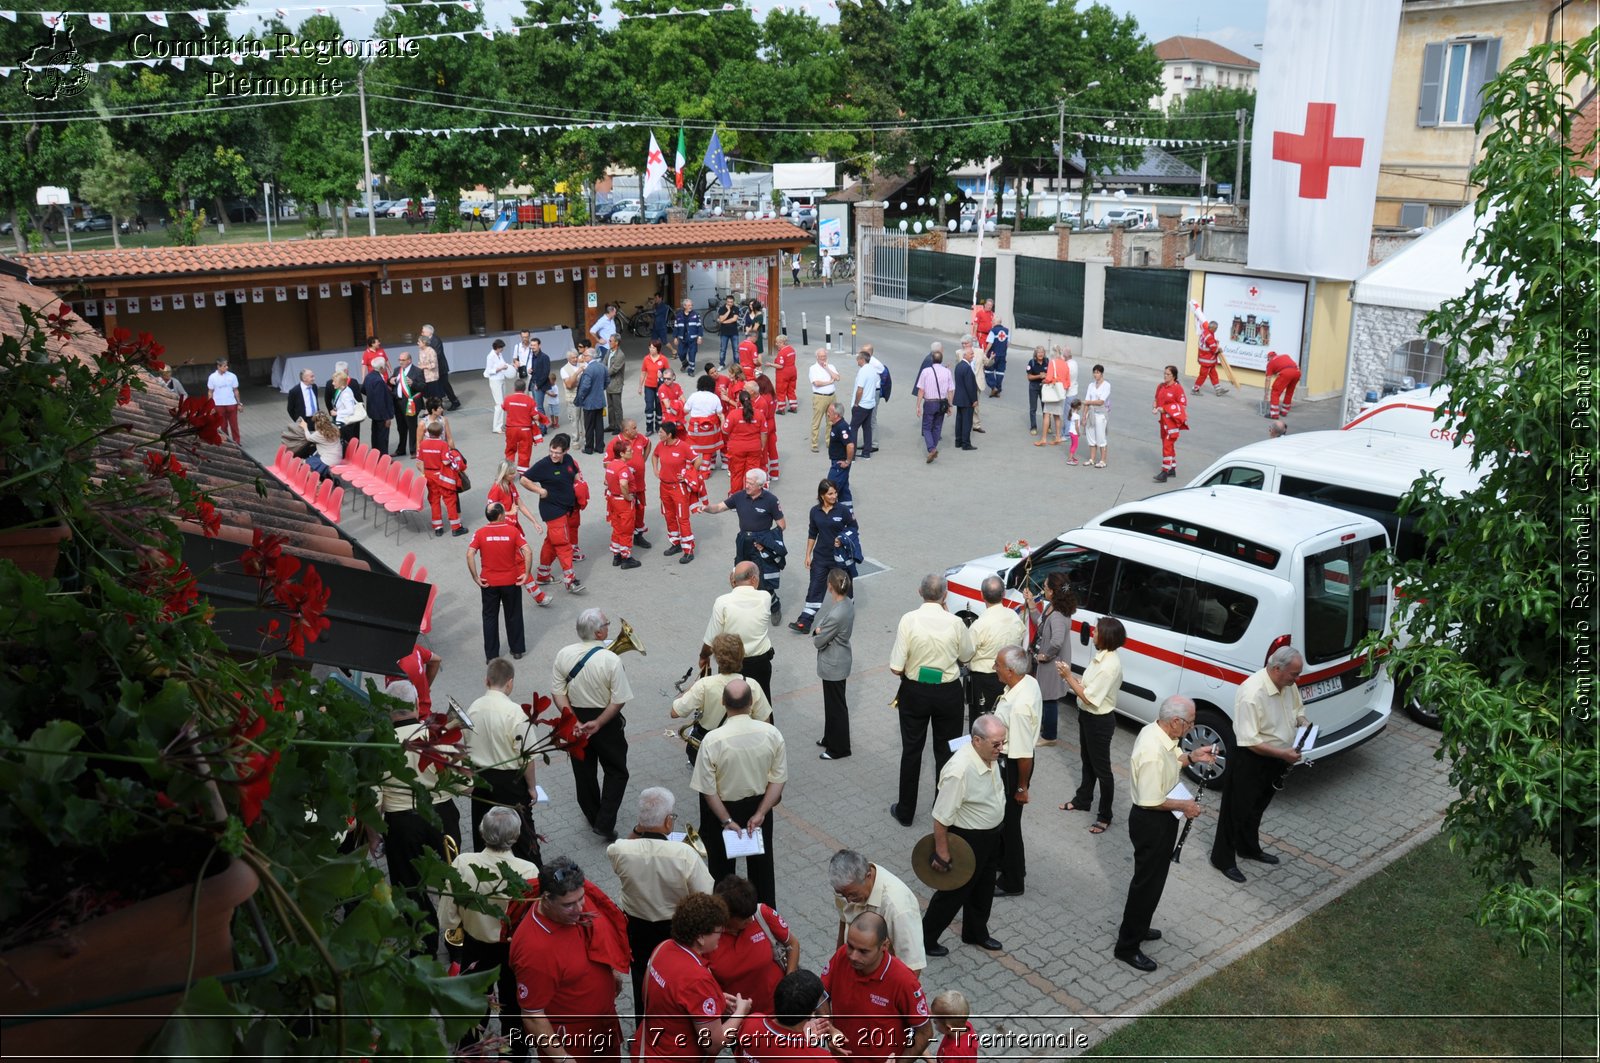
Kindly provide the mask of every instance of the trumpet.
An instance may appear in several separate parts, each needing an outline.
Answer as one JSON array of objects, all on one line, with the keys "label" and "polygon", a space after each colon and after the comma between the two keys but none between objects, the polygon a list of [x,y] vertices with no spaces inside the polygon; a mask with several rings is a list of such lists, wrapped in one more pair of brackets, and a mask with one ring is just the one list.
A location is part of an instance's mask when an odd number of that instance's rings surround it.
[{"label": "trumpet", "polygon": [[612,652],[619,655],[631,651],[636,651],[643,655],[647,655],[647,651],[638,640],[634,630],[626,619],[621,619],[619,632],[606,647]]}]

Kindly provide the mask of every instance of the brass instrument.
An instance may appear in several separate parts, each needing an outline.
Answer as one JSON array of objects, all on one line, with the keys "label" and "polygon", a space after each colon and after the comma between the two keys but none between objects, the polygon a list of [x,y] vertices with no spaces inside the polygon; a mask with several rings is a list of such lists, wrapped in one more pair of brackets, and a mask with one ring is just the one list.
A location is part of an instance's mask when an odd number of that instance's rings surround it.
[{"label": "brass instrument", "polygon": [[453,696],[448,696],[447,701],[447,707],[446,716],[449,721],[467,730],[472,730],[474,726],[473,721],[468,713]]},{"label": "brass instrument", "polygon": [[703,859],[708,859],[707,850],[705,845],[693,823],[688,823],[684,835],[683,842],[688,845]]},{"label": "brass instrument", "polygon": [[[459,846],[454,838],[447,834],[443,837],[443,854],[446,863],[453,864],[459,855]],[[463,926],[459,925],[443,933],[446,944],[452,947],[460,947],[464,942],[465,935]],[[454,707],[453,697],[450,704]]]},{"label": "brass instrument", "polygon": [[647,651],[638,640],[633,629],[626,619],[620,619],[620,633],[613,638],[607,646],[612,652],[619,655],[629,651],[636,651],[643,655],[647,655]]},{"label": "brass instrument", "polygon": [[678,729],[677,736],[686,743],[687,748],[699,750],[703,738],[694,734],[694,729],[698,726],[701,713],[697,710],[688,723]]}]

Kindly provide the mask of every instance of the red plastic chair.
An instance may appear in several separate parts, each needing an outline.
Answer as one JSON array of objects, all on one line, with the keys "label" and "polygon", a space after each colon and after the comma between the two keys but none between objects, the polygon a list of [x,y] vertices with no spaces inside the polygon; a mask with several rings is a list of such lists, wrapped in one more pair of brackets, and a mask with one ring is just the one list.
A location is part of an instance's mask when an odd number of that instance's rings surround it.
[{"label": "red plastic chair", "polygon": [[428,569],[424,566],[418,566],[413,573],[411,578],[417,582],[424,583],[428,583]]},{"label": "red plastic chair", "polygon": [[344,470],[352,468],[359,468],[364,455],[363,445],[359,439],[352,438],[347,444],[340,461],[334,466],[332,471],[337,475]]},{"label": "red plastic chair", "polygon": [[288,483],[288,473],[292,459],[286,447],[280,444],[275,455],[272,465],[267,467],[267,471],[281,482]]},{"label": "red plastic chair", "polygon": [[406,493],[383,504],[390,515],[399,513],[403,520],[412,513],[421,513],[425,504],[426,490],[426,481],[424,476],[411,474],[408,470],[407,475],[412,478],[405,483]]},{"label": "red plastic chair", "polygon": [[408,552],[402,560],[398,572],[399,576],[403,579],[407,579],[412,578],[412,571],[416,563],[416,556],[414,552]]},{"label": "red plastic chair", "polygon": [[372,474],[358,489],[364,494],[364,511],[366,501],[382,504],[380,496],[392,489],[399,476],[399,469],[390,455],[384,454],[379,456]]},{"label": "red plastic chair", "polygon": [[314,504],[314,508],[331,523],[336,525],[340,523],[342,512],[342,504],[345,493],[345,487],[332,484],[332,480],[326,482],[331,486],[327,492],[320,492],[318,497]]},{"label": "red plastic chair", "polygon": [[409,497],[411,481],[417,477],[413,471],[396,464],[391,467],[391,479],[386,486],[373,489],[369,493],[374,503],[387,507],[392,502]]},{"label": "red plastic chair", "polygon": [[419,627],[419,632],[425,634],[431,632],[431,618],[438,591],[437,585],[432,585],[422,620]]},{"label": "red plastic chair", "polygon": [[334,480],[327,478],[321,478],[319,483],[315,488],[314,494],[309,497],[312,506],[320,512],[325,508],[335,486]]},{"label": "red plastic chair", "polygon": [[375,450],[369,448],[363,452],[360,462],[354,466],[340,468],[339,475],[351,487],[359,491],[364,490],[375,475],[380,456]]}]

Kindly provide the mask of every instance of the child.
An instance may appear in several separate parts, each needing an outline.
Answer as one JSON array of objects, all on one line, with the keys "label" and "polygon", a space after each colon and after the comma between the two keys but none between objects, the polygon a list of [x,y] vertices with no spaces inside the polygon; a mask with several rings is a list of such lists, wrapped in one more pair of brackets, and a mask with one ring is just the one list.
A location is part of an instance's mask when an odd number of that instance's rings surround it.
[{"label": "child", "polygon": [[1083,400],[1073,399],[1070,404],[1068,419],[1070,438],[1068,465],[1078,465],[1079,463],[1075,456],[1078,448],[1084,413]]},{"label": "child", "polygon": [[443,398],[430,398],[427,403],[427,407],[425,415],[419,426],[420,435],[426,436],[428,426],[438,423],[442,424],[443,437],[450,448],[454,448],[453,434],[445,413]]},{"label": "child", "polygon": [[939,993],[932,999],[932,1017],[941,1038],[937,1052],[938,1063],[973,1063],[977,1060],[978,1044],[975,1032],[969,1020],[970,1006],[965,996],[959,991],[947,990]]}]

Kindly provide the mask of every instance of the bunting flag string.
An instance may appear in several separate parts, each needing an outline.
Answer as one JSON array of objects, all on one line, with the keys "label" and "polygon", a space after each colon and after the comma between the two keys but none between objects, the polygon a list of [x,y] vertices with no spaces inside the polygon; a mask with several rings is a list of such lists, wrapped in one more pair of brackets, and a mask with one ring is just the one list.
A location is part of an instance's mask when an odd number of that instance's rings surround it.
[{"label": "bunting flag string", "polygon": [[1090,133],[1092,134],[1076,134],[1083,139],[1103,143],[1132,146],[1169,148],[1174,147],[1231,147],[1237,144],[1237,140],[1186,139],[1157,137],[1137,137]]}]

